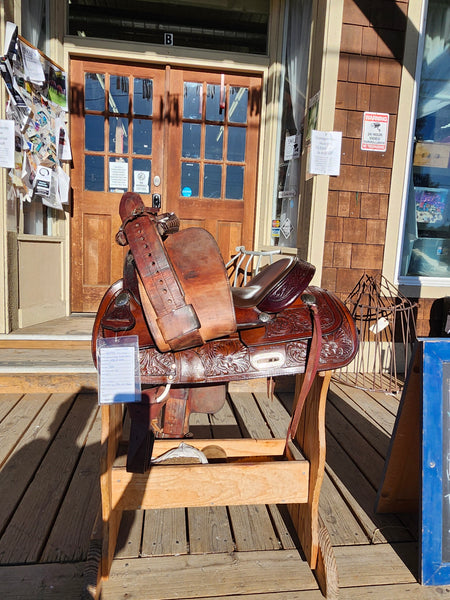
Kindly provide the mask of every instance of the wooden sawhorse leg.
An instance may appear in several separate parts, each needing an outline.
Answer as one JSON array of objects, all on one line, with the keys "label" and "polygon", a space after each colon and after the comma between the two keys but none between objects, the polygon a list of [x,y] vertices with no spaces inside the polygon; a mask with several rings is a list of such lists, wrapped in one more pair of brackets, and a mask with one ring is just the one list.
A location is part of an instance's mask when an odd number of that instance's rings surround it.
[{"label": "wooden sawhorse leg", "polygon": [[[220,445],[228,460],[222,465],[156,465],[146,474],[126,473],[123,457],[116,457],[122,432],[123,409],[121,405],[102,405],[102,435],[101,482],[103,533],[101,571],[101,578],[108,578],[113,559],[123,510],[242,504],[274,504],[283,502],[287,504],[302,547],[324,595],[328,598],[336,598],[338,591],[336,566],[327,531],[320,519],[318,510],[320,490],[325,470],[325,407],[331,372],[317,375],[305,404],[296,436],[301,456],[294,456],[286,448],[284,439],[255,440],[251,439],[214,440],[214,445]],[[179,444],[180,440],[155,440],[154,455],[158,455]],[[192,440],[188,442],[200,449],[211,444],[211,440]]]},{"label": "wooden sawhorse leg", "polygon": [[[311,569],[315,572],[316,577],[324,597],[333,599],[338,597],[339,584],[335,559],[328,532],[319,515],[319,498],[325,471],[326,447],[325,414],[327,397],[332,371],[317,374],[304,406],[296,436],[296,440],[304,456],[310,462],[310,469],[308,502],[303,504],[289,505],[289,511],[301,545]],[[295,399],[298,397],[303,378],[303,374],[296,377]]]}]

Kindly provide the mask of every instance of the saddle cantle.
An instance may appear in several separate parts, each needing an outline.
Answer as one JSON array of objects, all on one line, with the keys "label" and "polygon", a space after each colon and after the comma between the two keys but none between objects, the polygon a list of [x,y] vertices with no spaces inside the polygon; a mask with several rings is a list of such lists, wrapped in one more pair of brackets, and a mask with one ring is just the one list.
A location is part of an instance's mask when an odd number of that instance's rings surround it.
[{"label": "saddle cantle", "polygon": [[[141,383],[148,388],[142,391],[142,402],[129,405],[132,422],[128,459],[129,470],[146,470],[150,462],[149,436],[182,437],[188,434],[190,412],[213,413],[220,409],[225,401],[226,385],[228,381],[293,374],[305,372],[304,396],[317,370],[329,370],[345,366],[354,358],[358,346],[356,328],[350,313],[339,299],[330,292],[309,285],[315,270],[313,266],[296,258],[283,258],[266,267],[242,288],[231,288],[217,243],[210,234],[201,228],[178,229],[178,221],[174,214],[157,215],[156,211],[145,208],[138,194],[126,193],[121,199],[120,212],[123,224],[117,236],[119,243],[131,246],[124,265],[123,278],[112,285],[101,301],[94,324],[92,350],[96,362],[97,339],[125,335],[137,335],[139,339]],[[294,433],[304,397],[297,405],[288,434]]]}]

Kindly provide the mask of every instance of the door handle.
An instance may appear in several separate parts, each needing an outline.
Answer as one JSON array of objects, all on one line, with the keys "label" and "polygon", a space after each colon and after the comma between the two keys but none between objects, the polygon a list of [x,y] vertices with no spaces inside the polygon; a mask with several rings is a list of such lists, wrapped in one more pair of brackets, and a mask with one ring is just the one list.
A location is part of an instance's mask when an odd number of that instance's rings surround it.
[{"label": "door handle", "polygon": [[157,193],[153,193],[155,194],[152,194],[152,207],[158,209],[162,208],[161,207],[161,195]]}]

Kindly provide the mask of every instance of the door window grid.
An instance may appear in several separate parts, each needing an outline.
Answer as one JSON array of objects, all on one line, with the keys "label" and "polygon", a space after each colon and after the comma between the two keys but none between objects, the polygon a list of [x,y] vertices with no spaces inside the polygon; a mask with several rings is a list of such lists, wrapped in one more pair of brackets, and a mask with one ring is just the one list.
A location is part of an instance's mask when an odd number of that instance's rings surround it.
[{"label": "door window grid", "polygon": [[85,145],[84,168],[84,186],[87,191],[108,191],[114,193],[122,193],[131,189],[142,194],[150,194],[153,114],[153,83],[151,79],[95,73],[85,73]]},{"label": "door window grid", "polygon": [[248,94],[248,88],[193,82],[184,82],[183,118],[182,133],[182,157],[180,191],[182,197],[221,198],[243,200]]}]

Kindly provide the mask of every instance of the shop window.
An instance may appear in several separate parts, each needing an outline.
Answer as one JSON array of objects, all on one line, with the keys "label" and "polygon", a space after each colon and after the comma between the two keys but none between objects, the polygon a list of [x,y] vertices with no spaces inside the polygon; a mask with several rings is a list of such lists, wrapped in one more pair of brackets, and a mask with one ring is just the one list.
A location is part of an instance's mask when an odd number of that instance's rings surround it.
[{"label": "shop window", "polygon": [[137,2],[121,3],[116,0],[72,0],[68,3],[69,15],[69,34],[89,37],[157,44],[167,44],[180,47],[199,48],[246,53],[263,54],[267,53],[267,34],[270,0],[257,0],[250,3],[246,0],[237,0],[225,3],[218,0],[205,1],[201,0],[149,0]]},{"label": "shop window", "polygon": [[21,5],[21,34],[26,39],[34,46],[46,54],[50,54],[48,46],[50,37],[49,32],[49,18],[50,14],[49,7],[49,0],[22,0]]},{"label": "shop window", "polygon": [[287,2],[286,15],[286,41],[283,60],[285,76],[281,102],[282,106],[282,114],[279,135],[279,145],[278,174],[273,205],[272,222],[272,245],[296,248],[297,244],[297,228],[300,186],[302,137],[305,111],[308,67],[311,19],[311,0],[299,0]]},{"label": "shop window", "polygon": [[450,8],[447,1],[429,0],[415,126],[414,141],[407,198],[406,215],[400,271],[400,276],[417,277],[450,277],[450,174],[449,169],[450,147]]}]

